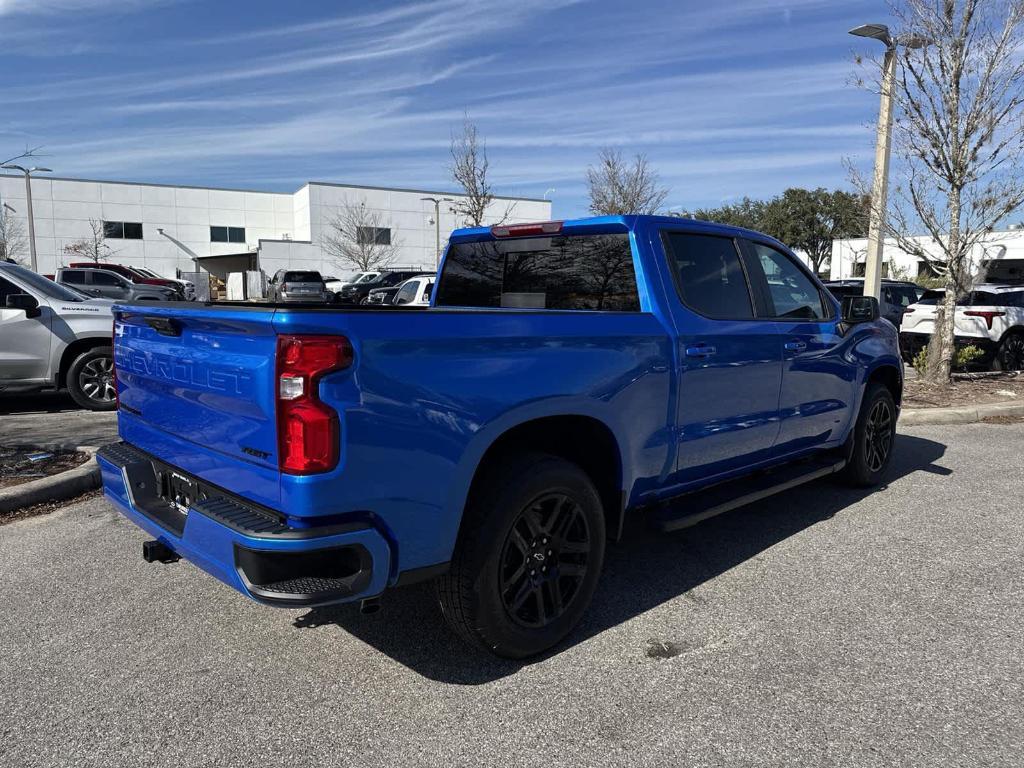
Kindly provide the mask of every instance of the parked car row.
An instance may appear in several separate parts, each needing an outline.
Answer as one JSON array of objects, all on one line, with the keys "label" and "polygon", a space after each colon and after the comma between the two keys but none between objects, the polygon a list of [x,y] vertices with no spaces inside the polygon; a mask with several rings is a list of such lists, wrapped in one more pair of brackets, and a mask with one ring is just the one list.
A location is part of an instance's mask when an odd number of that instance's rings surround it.
[{"label": "parked car row", "polygon": [[305,302],[353,305],[428,305],[435,276],[416,269],[405,269],[362,272],[345,281],[332,277],[323,277],[319,272],[312,270],[293,270],[281,269],[269,281],[268,300],[275,303]]},{"label": "parked car row", "polygon": [[[1007,371],[1024,370],[1024,285],[980,284],[958,301],[955,314],[955,345],[958,350],[969,345],[979,350],[980,355],[971,363],[971,367]],[[909,364],[928,345],[935,328],[936,315],[944,295],[944,290],[929,290],[910,282],[883,279],[879,313],[900,331],[900,346],[903,359]],[[863,279],[824,282],[831,294],[840,300],[863,293]]]}]

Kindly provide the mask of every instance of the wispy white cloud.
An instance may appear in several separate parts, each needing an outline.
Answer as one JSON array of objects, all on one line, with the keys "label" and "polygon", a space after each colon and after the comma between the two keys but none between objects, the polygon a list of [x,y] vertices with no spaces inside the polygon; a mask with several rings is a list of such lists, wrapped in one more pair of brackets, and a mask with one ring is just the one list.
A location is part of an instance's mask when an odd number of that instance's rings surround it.
[{"label": "wispy white cloud", "polygon": [[[792,184],[843,184],[842,158],[869,150],[875,99],[847,87],[848,18],[862,17],[871,0],[838,4],[817,0],[728,0],[702,5],[652,0],[650,11],[604,0],[521,0],[498,11],[486,0],[421,0],[409,3],[384,2],[318,18],[299,5],[274,20],[261,18],[228,34],[200,35],[190,47],[182,25],[151,23],[153,28],[127,45],[98,33],[90,44],[115,47],[116,57],[84,57],[80,68],[45,59],[19,70],[3,89],[4,112],[0,138],[46,145],[60,174],[289,188],[309,178],[444,188],[450,133],[467,111],[487,138],[498,192],[538,195],[555,185],[563,215],[583,211],[583,173],[601,145],[647,153],[673,191],[672,203],[691,207],[738,194],[766,194]],[[46,25],[53,35],[73,40],[76,25],[50,10]],[[176,19],[184,9],[167,7],[152,18]],[[94,13],[101,16],[112,4],[94,0]],[[0,68],[15,62],[0,50]],[[42,0],[57,9],[62,0]]]}]

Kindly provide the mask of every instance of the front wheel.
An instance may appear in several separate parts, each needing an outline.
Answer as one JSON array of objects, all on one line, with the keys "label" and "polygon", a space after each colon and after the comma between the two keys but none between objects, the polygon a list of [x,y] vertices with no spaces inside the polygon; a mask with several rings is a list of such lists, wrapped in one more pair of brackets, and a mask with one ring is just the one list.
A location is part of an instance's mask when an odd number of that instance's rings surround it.
[{"label": "front wheel", "polygon": [[854,429],[854,439],[853,454],[843,472],[843,479],[855,487],[871,487],[880,483],[891,461],[895,440],[897,415],[895,403],[891,393],[885,386],[876,383],[869,386],[865,393]]},{"label": "front wheel", "polygon": [[100,411],[116,410],[116,397],[112,347],[96,347],[81,354],[73,361],[68,370],[65,383],[69,394],[76,404],[86,409]]},{"label": "front wheel", "polygon": [[551,648],[567,635],[580,620],[593,596],[603,563],[606,527],[600,497],[586,473],[578,466],[561,458],[543,454],[530,454],[504,463],[481,478],[468,505],[456,549],[448,572],[437,581],[440,605],[447,622],[465,640],[506,658],[525,658]]}]

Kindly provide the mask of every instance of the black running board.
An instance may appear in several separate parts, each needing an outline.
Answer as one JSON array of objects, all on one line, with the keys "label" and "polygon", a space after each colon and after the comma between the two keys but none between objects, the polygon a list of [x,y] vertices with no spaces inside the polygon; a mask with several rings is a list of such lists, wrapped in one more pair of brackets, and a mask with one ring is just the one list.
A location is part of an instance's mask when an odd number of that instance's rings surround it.
[{"label": "black running board", "polygon": [[843,469],[847,463],[845,459],[838,459],[827,463],[818,462],[792,464],[769,472],[718,484],[706,490],[696,491],[670,500],[655,509],[651,519],[656,530],[668,532],[686,528],[718,515],[761,500],[781,492],[833,474]]}]

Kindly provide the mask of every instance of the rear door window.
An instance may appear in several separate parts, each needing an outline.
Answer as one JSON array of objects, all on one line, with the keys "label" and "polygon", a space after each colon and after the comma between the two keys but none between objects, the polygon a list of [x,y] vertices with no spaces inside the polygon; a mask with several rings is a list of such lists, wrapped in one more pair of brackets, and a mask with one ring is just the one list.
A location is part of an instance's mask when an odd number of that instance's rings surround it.
[{"label": "rear door window", "polygon": [[676,232],[666,232],[664,238],[681,302],[690,309],[710,319],[752,319],[754,315],[753,303],[747,280],[734,239],[728,237]]},{"label": "rear door window", "polygon": [[449,248],[435,301],[435,306],[607,311],[639,311],[640,305],[633,265],[632,251],[628,234],[538,237],[491,240],[473,243],[456,243]]}]

